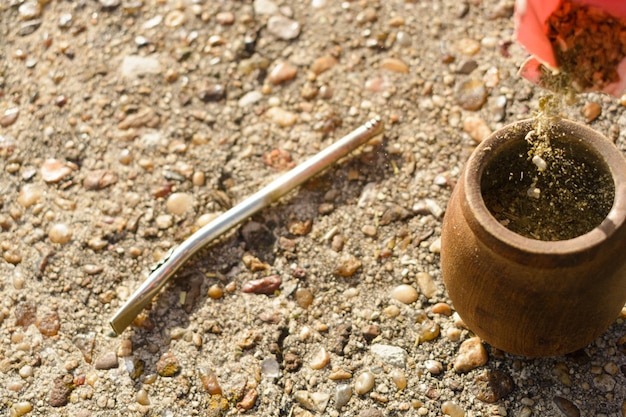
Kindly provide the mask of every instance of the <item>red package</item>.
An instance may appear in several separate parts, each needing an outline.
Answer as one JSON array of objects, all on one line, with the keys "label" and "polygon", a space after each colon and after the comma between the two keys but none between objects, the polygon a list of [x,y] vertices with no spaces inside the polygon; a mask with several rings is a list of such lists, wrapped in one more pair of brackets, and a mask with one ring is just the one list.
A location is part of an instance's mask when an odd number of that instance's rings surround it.
[{"label": "red package", "polygon": [[[550,89],[557,89],[565,83],[577,92],[594,91],[601,91],[620,97],[626,90],[626,1],[616,0],[517,0],[515,10],[516,35],[518,40],[532,55],[522,66],[519,74],[534,83]],[[560,76],[555,82],[554,76]]]}]

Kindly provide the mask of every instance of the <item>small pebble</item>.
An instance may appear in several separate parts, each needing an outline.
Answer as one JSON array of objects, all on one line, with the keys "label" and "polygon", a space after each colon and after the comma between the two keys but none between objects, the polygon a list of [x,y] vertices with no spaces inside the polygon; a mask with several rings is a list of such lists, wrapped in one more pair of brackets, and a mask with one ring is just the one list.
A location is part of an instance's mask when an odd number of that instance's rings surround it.
[{"label": "small pebble", "polygon": [[297,74],[297,67],[294,66],[287,62],[281,61],[270,71],[267,78],[272,84],[277,85],[284,83],[291,80],[295,78]]},{"label": "small pebble", "polygon": [[425,360],[424,365],[425,369],[430,373],[434,375],[439,375],[443,370],[443,364],[440,362],[436,360]]},{"label": "small pebble", "polygon": [[36,326],[42,335],[49,337],[57,335],[61,324],[59,314],[55,311],[51,311],[44,314],[39,314],[36,320]]},{"label": "small pebble", "polygon": [[233,24],[235,20],[235,15],[231,12],[219,12],[215,17],[217,23],[223,26],[228,26]]},{"label": "small pebble", "polygon": [[616,380],[611,376],[607,374],[603,373],[593,378],[593,385],[599,390],[603,392],[612,392],[616,385]]},{"label": "small pebble", "polygon": [[361,261],[354,256],[349,254],[346,254],[339,259],[336,265],[334,270],[334,274],[343,277],[349,277],[355,274],[356,272],[362,265]]},{"label": "small pebble", "polygon": [[21,367],[18,372],[19,376],[23,378],[24,379],[26,379],[33,376],[34,374],[33,367],[29,365],[25,365]]},{"label": "small pebble", "polygon": [[183,12],[179,10],[171,10],[166,16],[164,20],[164,24],[168,27],[172,28],[176,28],[182,25],[185,21],[185,16]]},{"label": "small pebble", "polygon": [[146,406],[150,405],[150,401],[149,396],[146,390],[144,389],[139,389],[137,392],[136,397],[136,401],[140,404]]},{"label": "small pebble", "polygon": [[219,299],[223,297],[224,293],[224,291],[222,287],[218,284],[212,284],[208,289],[207,295],[211,298],[214,299]]},{"label": "small pebble", "polygon": [[371,352],[382,359],[385,364],[392,365],[403,369],[406,365],[407,356],[407,352],[403,348],[396,346],[384,344],[375,344],[370,347]]},{"label": "small pebble", "polygon": [[180,365],[177,358],[169,352],[165,352],[159,359],[156,364],[156,370],[158,375],[164,377],[172,377],[179,373],[181,369]]},{"label": "small pebble", "polygon": [[265,377],[272,378],[277,378],[281,375],[280,366],[277,360],[273,358],[265,358],[261,363],[261,372]]},{"label": "small pebble", "polygon": [[471,79],[460,82],[455,89],[455,96],[457,104],[465,110],[472,111],[480,110],[487,101],[487,90],[483,81],[476,79]]},{"label": "small pebble", "polygon": [[363,395],[367,393],[373,389],[375,382],[375,377],[373,373],[368,371],[362,373],[355,379],[354,390],[357,395]]},{"label": "small pebble", "polygon": [[452,310],[450,306],[446,303],[437,303],[431,307],[431,311],[433,314],[437,314],[447,316],[451,316],[452,314]]},{"label": "small pebble", "polygon": [[483,118],[477,115],[469,115],[463,119],[463,131],[469,135],[476,143],[480,143],[488,136],[492,133],[491,129]]},{"label": "small pebble", "polygon": [[515,387],[513,379],[510,375],[504,372],[495,370],[493,371],[489,370],[477,376],[474,382],[474,386],[476,390],[476,397],[483,402],[494,403],[509,395]]},{"label": "small pebble", "polygon": [[201,88],[198,92],[198,98],[202,101],[206,103],[213,102],[217,102],[223,99],[226,94],[226,90],[222,84],[212,83],[208,83]]},{"label": "small pebble", "polygon": [[19,115],[19,108],[15,107],[11,107],[4,111],[4,112],[0,117],[0,126],[3,127],[7,127],[13,124],[17,119]]},{"label": "small pebble", "polygon": [[207,393],[211,395],[222,395],[222,389],[216,376],[214,372],[209,369],[205,367],[198,367],[198,373],[203,386]]},{"label": "small pebble", "polygon": [[310,289],[306,288],[298,288],[295,293],[296,304],[300,307],[305,309],[309,307],[312,303],[314,298],[313,293]]},{"label": "small pebble", "polygon": [[72,229],[66,224],[63,223],[53,224],[48,233],[48,236],[51,242],[60,244],[64,244],[68,243],[71,239],[73,234]]},{"label": "small pebble", "polygon": [[428,298],[432,298],[436,294],[437,290],[437,286],[433,279],[431,275],[426,272],[420,272],[416,274],[416,276],[418,285],[422,294],[423,294]]},{"label": "small pebble", "polygon": [[235,405],[237,409],[242,411],[246,411],[252,408],[255,404],[258,397],[258,394],[255,388],[251,388],[245,393],[242,400]]},{"label": "small pebble", "polygon": [[335,66],[338,62],[336,58],[330,55],[325,55],[316,59],[311,66],[311,70],[316,76],[330,69]]},{"label": "small pebble", "polygon": [[582,109],[582,115],[584,116],[587,123],[590,123],[596,120],[600,116],[602,109],[601,104],[592,101],[585,104]]},{"label": "small pebble", "polygon": [[73,377],[70,373],[62,376],[56,377],[53,381],[53,385],[49,392],[48,403],[53,407],[60,407],[64,406],[68,403],[70,394],[74,388]]},{"label": "small pebble", "polygon": [[267,28],[270,33],[276,37],[283,40],[292,40],[296,38],[300,35],[301,25],[296,21],[288,18],[284,16],[279,15],[275,15],[270,17],[267,23]]},{"label": "small pebble", "polygon": [[402,61],[398,59],[392,58],[386,58],[381,61],[380,66],[382,68],[393,72],[404,73],[409,73],[409,66]]},{"label": "small pebble", "polygon": [[19,6],[18,10],[20,17],[24,20],[28,20],[38,18],[41,14],[41,7],[38,1],[34,0],[27,0]]},{"label": "small pebble", "polygon": [[420,337],[420,341],[430,341],[435,340],[439,336],[440,332],[440,327],[434,320],[426,319],[421,323],[419,331]]},{"label": "small pebble", "polygon": [[11,408],[8,414],[12,417],[19,417],[24,415],[32,411],[33,407],[31,403],[27,401],[20,401],[15,403],[11,406]]},{"label": "small pebble", "polygon": [[55,159],[46,159],[42,165],[40,170],[43,180],[48,183],[56,183],[60,181],[72,173],[72,169],[62,161]]},{"label": "small pebble", "polygon": [[449,416],[452,417],[464,417],[465,415],[465,411],[458,405],[451,401],[444,401],[441,406],[441,410],[444,414]]},{"label": "small pebble", "polygon": [[165,230],[173,226],[174,222],[174,219],[172,215],[167,215],[163,214],[156,217],[155,222],[156,225],[158,229]]},{"label": "small pebble", "polygon": [[472,56],[477,54],[480,50],[481,46],[480,42],[473,39],[467,38],[463,38],[458,41],[457,46],[458,51],[465,55]]},{"label": "small pebble", "polygon": [[376,226],[372,225],[364,225],[361,229],[361,230],[363,233],[364,234],[371,237],[375,237],[377,234],[377,230]]},{"label": "small pebble", "polygon": [[101,356],[97,358],[94,364],[95,369],[102,370],[107,370],[111,369],[118,368],[119,364],[117,356],[115,352],[111,351],[105,353]]},{"label": "small pebble", "polygon": [[407,385],[407,381],[405,373],[400,369],[394,369],[390,374],[392,380],[396,386],[399,391],[400,389],[400,391],[405,389]]},{"label": "small pebble", "polygon": [[367,408],[360,411],[358,415],[358,417],[384,417],[384,415],[382,411],[376,408],[372,407],[371,408]]},{"label": "small pebble", "polygon": [[243,285],[242,290],[245,293],[265,294],[270,295],[274,294],[279,288],[282,282],[281,278],[277,275],[271,275],[269,276],[253,280],[252,280]]},{"label": "small pebble", "polygon": [[193,209],[194,199],[192,195],[188,193],[179,192],[170,194],[168,198],[166,203],[166,207],[169,213],[176,215],[182,215],[187,212]]},{"label": "small pebble", "polygon": [[128,339],[123,339],[120,343],[120,344],[117,350],[117,356],[120,357],[129,357],[132,353],[133,351],[132,340]]},{"label": "small pebble", "polygon": [[312,369],[317,370],[323,369],[325,367],[330,363],[330,356],[327,350],[322,347],[313,355],[309,363],[309,365]]},{"label": "small pebble", "polygon": [[480,338],[478,337],[473,337],[466,340],[462,343],[457,356],[454,361],[454,368],[456,372],[463,373],[484,365],[487,363],[488,357],[487,352]]},{"label": "small pebble", "polygon": [[410,304],[414,302],[418,299],[418,294],[417,290],[413,287],[405,284],[402,284],[392,289],[391,294],[390,294],[392,298],[405,304]]},{"label": "small pebble", "polygon": [[351,398],[352,394],[352,390],[349,384],[338,384],[335,389],[334,404],[335,409],[339,411],[348,403]]},{"label": "small pebble", "polygon": [[3,257],[5,261],[11,264],[15,265],[19,264],[22,260],[23,259],[21,254],[15,249],[9,249],[4,252]]},{"label": "small pebble", "polygon": [[265,112],[266,116],[270,118],[271,121],[279,126],[284,127],[288,127],[292,126],[297,122],[298,116],[294,113],[283,109],[279,107],[271,107]]},{"label": "small pebble", "polygon": [[580,417],[581,414],[578,408],[574,403],[567,399],[556,395],[553,399],[554,404],[556,405],[558,409],[562,412],[565,417]]},{"label": "small pebble", "polygon": [[37,185],[33,184],[25,184],[21,189],[17,201],[20,205],[26,208],[31,206],[39,202],[44,193],[43,188]]}]

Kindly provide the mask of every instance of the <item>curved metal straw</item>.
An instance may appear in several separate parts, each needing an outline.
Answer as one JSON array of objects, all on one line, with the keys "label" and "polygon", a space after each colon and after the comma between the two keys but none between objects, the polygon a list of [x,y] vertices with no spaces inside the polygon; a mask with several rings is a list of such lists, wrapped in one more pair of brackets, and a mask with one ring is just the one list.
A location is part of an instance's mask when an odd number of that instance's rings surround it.
[{"label": "curved metal straw", "polygon": [[262,209],[270,205],[291,190],[317,174],[347,154],[383,131],[384,127],[380,117],[376,117],[358,128],[290,171],[279,177],[263,188],[200,229],[178,246],[169,251],[165,258],[154,267],[146,280],[119,309],[109,321],[115,333],[121,334],[149,302],[184,263],[202,247]]}]

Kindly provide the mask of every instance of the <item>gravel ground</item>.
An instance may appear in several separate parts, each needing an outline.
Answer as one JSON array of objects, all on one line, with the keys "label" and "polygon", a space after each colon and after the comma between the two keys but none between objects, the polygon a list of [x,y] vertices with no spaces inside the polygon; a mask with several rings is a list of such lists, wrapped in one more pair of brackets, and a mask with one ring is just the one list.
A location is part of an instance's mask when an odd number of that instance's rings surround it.
[{"label": "gravel ground", "polygon": [[[308,1],[98,0],[3,0],[0,4],[0,243],[3,260],[0,264],[0,412],[11,416],[220,415],[290,416],[626,416],[626,334],[622,317],[592,345],[572,355],[536,360],[508,355],[476,339],[454,312],[441,281],[438,252],[441,221],[452,187],[477,140],[502,125],[533,115],[543,92],[516,76],[526,53],[514,42],[512,1]],[[194,257],[124,335],[115,337],[107,321],[163,255],[204,223],[376,114],[387,124],[385,134]],[[608,96],[588,94],[567,110],[569,117],[589,124],[626,150],[624,106]]]}]

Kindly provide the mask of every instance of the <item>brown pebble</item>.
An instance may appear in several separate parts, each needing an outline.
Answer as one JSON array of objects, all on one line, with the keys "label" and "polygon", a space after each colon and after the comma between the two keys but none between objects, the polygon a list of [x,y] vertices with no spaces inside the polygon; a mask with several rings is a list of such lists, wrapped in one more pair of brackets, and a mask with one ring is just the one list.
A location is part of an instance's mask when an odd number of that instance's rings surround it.
[{"label": "brown pebble", "polygon": [[427,298],[431,298],[435,295],[437,291],[437,287],[431,275],[426,272],[419,272],[416,276],[418,285],[422,294],[424,294]]},{"label": "brown pebble", "polygon": [[86,363],[92,363],[92,357],[93,351],[95,344],[95,332],[91,332],[86,334],[79,334],[75,335],[72,339],[73,344],[80,350]]},{"label": "brown pebble", "polygon": [[14,310],[15,320],[15,324],[22,327],[26,328],[32,324],[36,323],[37,305],[33,302],[24,302],[17,305]]},{"label": "brown pebble", "polygon": [[4,112],[0,117],[0,126],[3,127],[7,127],[13,124],[17,119],[19,115],[19,108],[15,107],[13,107],[4,111]]},{"label": "brown pebble", "polygon": [[19,264],[22,260],[22,255],[15,249],[10,249],[6,251],[5,251],[3,255],[5,261],[9,263],[14,265]]},{"label": "brown pebble", "polygon": [[488,93],[483,81],[476,79],[469,79],[458,84],[456,88],[455,93],[457,104],[465,110],[472,111],[476,111],[482,108],[486,101]]},{"label": "brown pebble", "polygon": [[252,280],[243,285],[242,290],[245,293],[265,294],[270,295],[277,291],[281,284],[282,280],[278,275],[271,275],[269,276],[253,280]]},{"label": "brown pebble", "polygon": [[132,341],[129,339],[123,339],[118,347],[117,352],[117,356],[120,357],[127,357],[131,355],[133,351]]},{"label": "brown pebble", "polygon": [[84,188],[88,190],[99,190],[107,187],[114,184],[118,181],[117,175],[111,171],[102,169],[103,170],[95,170],[88,172],[83,182]]},{"label": "brown pebble", "polygon": [[215,17],[217,23],[223,26],[227,26],[233,24],[235,20],[235,15],[231,12],[219,12]]},{"label": "brown pebble", "polygon": [[418,293],[416,289],[409,285],[405,284],[401,284],[391,290],[390,297],[404,304],[410,304],[414,302],[418,299]]},{"label": "brown pebble", "polygon": [[73,380],[73,376],[69,374],[57,377],[53,381],[53,385],[50,391],[48,402],[52,407],[61,407],[67,405],[71,393],[75,387]]},{"label": "brown pebble", "polygon": [[356,272],[362,265],[361,261],[354,256],[349,254],[348,254],[341,257],[338,262],[334,270],[334,274],[343,277],[349,277],[355,274]]},{"label": "brown pebble", "polygon": [[219,383],[217,376],[209,368],[203,367],[199,367],[198,372],[200,379],[205,390],[211,395],[222,395],[222,389]]},{"label": "brown pebble", "polygon": [[236,406],[238,410],[245,411],[251,409],[255,404],[258,396],[257,392],[255,388],[250,388],[245,394],[243,398],[240,402],[238,402]]},{"label": "brown pebble", "polygon": [[314,74],[318,75],[326,71],[335,66],[338,62],[335,57],[329,55],[325,55],[316,59],[311,66],[311,70]]},{"label": "brown pebble", "polygon": [[269,82],[275,85],[282,84],[295,78],[297,74],[297,67],[294,66],[287,62],[281,61],[275,65],[269,73],[267,78]]},{"label": "brown pebble", "polygon": [[72,173],[72,169],[64,162],[56,159],[46,159],[42,165],[40,170],[42,178],[45,182],[50,183],[56,183],[60,181]]},{"label": "brown pebble", "polygon": [[83,270],[86,274],[91,275],[96,275],[100,273],[104,270],[104,266],[100,265],[87,264],[83,266]]},{"label": "brown pebble", "polygon": [[214,299],[218,299],[222,298],[224,294],[224,290],[222,288],[219,284],[214,284],[209,287],[207,294],[210,298]]},{"label": "brown pebble", "polygon": [[484,365],[488,362],[488,357],[487,352],[480,338],[478,337],[472,337],[472,338],[465,340],[461,345],[457,356],[454,361],[454,370],[459,373],[463,373]]},{"label": "brown pebble", "polygon": [[385,58],[380,62],[380,67],[387,70],[400,73],[408,73],[409,69],[408,65],[402,61],[398,59],[394,58]]},{"label": "brown pebble", "polygon": [[375,325],[368,325],[362,330],[362,334],[365,339],[368,343],[371,343],[374,339],[380,335],[381,331],[379,326]]},{"label": "brown pebble", "polygon": [[584,116],[587,123],[590,123],[597,119],[601,115],[602,108],[600,104],[592,101],[593,102],[588,102],[583,106],[582,111],[582,115]]},{"label": "brown pebble", "polygon": [[60,244],[64,244],[70,241],[72,237],[72,231],[69,226],[63,223],[59,223],[52,226],[49,231],[48,236],[51,242]]},{"label": "brown pebble", "polygon": [[332,380],[340,380],[351,379],[352,377],[352,373],[346,370],[339,368],[337,368],[332,370],[332,371],[329,375],[329,379]]},{"label": "brown pebble", "polygon": [[480,143],[488,136],[493,132],[485,120],[479,116],[475,115],[471,115],[463,118],[463,131],[469,135],[476,143]]},{"label": "brown pebble", "polygon": [[105,353],[101,356],[97,358],[94,364],[95,369],[102,370],[106,370],[111,369],[118,368],[119,364],[117,356],[115,352],[111,351]]},{"label": "brown pebble", "polygon": [[447,316],[451,316],[452,312],[452,310],[450,306],[446,303],[437,303],[431,307],[431,312],[434,314],[438,314]]},{"label": "brown pebble", "polygon": [[554,396],[553,401],[558,408],[563,414],[566,417],[580,417],[580,411],[574,403],[569,400],[558,396]]},{"label": "brown pebble", "polygon": [[296,304],[300,307],[306,309],[312,304],[313,300],[313,294],[311,290],[307,288],[298,288],[295,293]]},{"label": "brown pebble", "polygon": [[474,383],[474,386],[477,391],[475,396],[481,401],[489,403],[495,403],[511,393],[515,387],[514,381],[510,375],[501,371],[493,371],[489,370],[477,376]]},{"label": "brown pebble", "polygon": [[53,336],[57,335],[60,328],[60,319],[58,313],[55,311],[51,311],[50,313],[38,315],[36,322],[36,326],[42,335],[47,336]]},{"label": "brown pebble", "polygon": [[165,352],[159,359],[157,362],[156,367],[157,374],[163,377],[170,377],[174,376],[180,372],[181,368],[180,364],[175,356],[169,352]]}]

